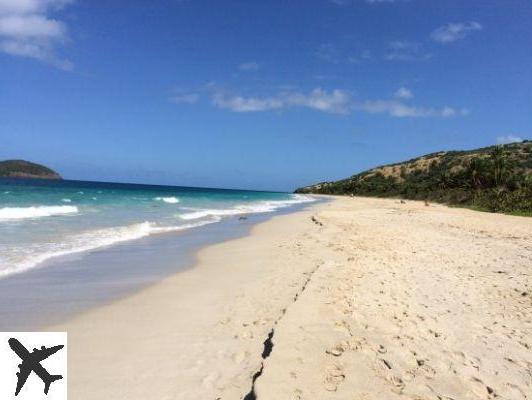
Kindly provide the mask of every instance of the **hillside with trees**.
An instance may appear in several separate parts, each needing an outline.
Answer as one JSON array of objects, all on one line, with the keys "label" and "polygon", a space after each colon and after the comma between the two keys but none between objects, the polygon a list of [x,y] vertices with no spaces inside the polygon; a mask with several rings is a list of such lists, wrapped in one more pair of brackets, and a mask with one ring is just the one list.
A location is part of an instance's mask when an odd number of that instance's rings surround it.
[{"label": "hillside with trees", "polygon": [[58,173],[49,168],[42,165],[22,160],[8,160],[4,161],[0,161],[0,177],[19,178],[48,179],[62,179]]},{"label": "hillside with trees", "polygon": [[453,151],[433,153],[403,162],[381,166],[335,182],[325,182],[297,189],[296,193],[306,193],[387,197],[432,201],[453,205],[470,207],[481,210],[532,215],[532,141],[524,141],[519,143],[487,147],[468,151]]}]

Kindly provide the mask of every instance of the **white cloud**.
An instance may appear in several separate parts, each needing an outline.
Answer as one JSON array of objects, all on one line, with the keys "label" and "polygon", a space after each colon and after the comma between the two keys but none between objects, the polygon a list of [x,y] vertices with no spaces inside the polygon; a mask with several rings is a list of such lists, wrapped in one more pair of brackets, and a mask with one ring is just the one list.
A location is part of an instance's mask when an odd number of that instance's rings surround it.
[{"label": "white cloud", "polygon": [[371,52],[368,50],[364,50],[358,55],[356,55],[348,57],[348,61],[353,64],[360,64],[364,62],[365,61],[371,60],[372,58]]},{"label": "white cloud", "polygon": [[[215,91],[212,97],[212,101],[215,106],[235,112],[254,112],[286,109],[294,107],[301,107],[333,114],[349,114],[354,111],[358,111],[373,114],[386,114],[392,117],[403,118],[438,117],[445,118],[468,115],[469,111],[465,109],[458,109],[447,106],[439,108],[418,106],[405,104],[404,100],[412,98],[412,94],[407,88],[402,88],[396,92],[394,99],[372,100],[360,101],[354,100],[348,91],[337,89],[329,91],[317,88],[309,92],[291,91],[280,92],[276,95],[264,97],[235,95],[220,91]],[[397,97],[397,93],[400,93],[401,97]]]},{"label": "white cloud", "polygon": [[57,56],[55,49],[58,43],[63,43],[68,40],[67,29],[64,23],[50,17],[49,13],[62,8],[73,0],[0,0],[0,51],[12,55],[33,58],[65,70],[70,70],[73,66],[70,61]]},{"label": "white cloud", "polygon": [[60,39],[64,38],[66,29],[63,24],[59,21],[48,19],[41,15],[7,15],[9,16],[0,17],[0,35],[18,39],[33,38],[45,38]]},{"label": "white cloud", "polygon": [[505,136],[498,136],[496,139],[498,144],[505,144],[518,142],[522,142],[523,140],[523,138],[513,135],[509,135]]},{"label": "white cloud", "polygon": [[238,95],[230,95],[220,92],[216,92],[212,97],[213,104],[221,108],[227,109],[236,112],[252,112],[274,110],[295,107],[303,107],[329,113],[343,114],[349,112],[350,97],[347,92],[340,90],[333,90],[329,92],[320,88],[317,88],[308,93],[296,92],[283,92],[274,96],[266,97],[246,97]]},{"label": "white cloud", "polygon": [[373,114],[378,113],[385,113],[393,117],[397,117],[401,118],[408,117],[414,118],[421,117],[451,117],[459,114],[463,116],[462,112],[450,107],[436,108],[431,108],[407,105],[397,100],[376,100],[372,101],[366,101],[356,106],[357,109]]},{"label": "white cloud", "polygon": [[413,98],[413,93],[408,89],[404,87],[400,87],[394,94],[394,97],[401,99],[409,99]]},{"label": "white cloud", "polygon": [[181,94],[177,94],[171,97],[170,100],[175,103],[178,104],[194,104],[199,100],[200,96],[198,93],[185,93]]},{"label": "white cloud", "polygon": [[435,30],[431,33],[431,38],[435,41],[442,43],[450,43],[465,38],[469,33],[482,30],[482,26],[480,23],[472,21],[474,22],[458,23],[450,23],[446,25],[440,27]]},{"label": "white cloud", "polygon": [[388,51],[384,58],[390,61],[420,61],[429,59],[433,56],[429,53],[425,52],[420,44],[416,42],[404,41],[391,41],[388,46]]},{"label": "white cloud", "polygon": [[238,69],[242,71],[255,71],[259,69],[260,67],[258,63],[254,61],[249,62],[243,63],[238,66]]},{"label": "white cloud", "polygon": [[49,9],[60,9],[66,5],[73,2],[73,0],[0,0],[0,14],[29,14],[40,13]]},{"label": "white cloud", "polygon": [[237,96],[233,96],[222,93],[215,93],[212,98],[213,104],[221,108],[230,110],[236,112],[249,112],[264,111],[282,108],[284,105],[283,101],[277,98],[272,97],[266,98],[262,98]]},{"label": "white cloud", "polygon": [[299,93],[293,93],[287,96],[287,102],[291,105],[301,106],[325,112],[343,114],[347,113],[349,109],[350,97],[349,93],[345,91],[336,89],[330,92],[317,88],[307,94]]}]

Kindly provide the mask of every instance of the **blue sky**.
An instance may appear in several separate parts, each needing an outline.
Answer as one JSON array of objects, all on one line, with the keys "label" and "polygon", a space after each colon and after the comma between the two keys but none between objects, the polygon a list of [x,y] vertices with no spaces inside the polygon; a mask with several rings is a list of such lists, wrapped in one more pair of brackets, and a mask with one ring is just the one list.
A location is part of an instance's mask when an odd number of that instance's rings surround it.
[{"label": "blue sky", "polygon": [[320,181],[342,178],[370,167],[444,149],[465,149],[532,137],[532,3],[527,0],[439,1],[417,0],[238,0],[91,1],[85,0],[0,0],[0,158],[22,158],[44,163],[60,171],[66,178],[201,186],[285,190]]}]

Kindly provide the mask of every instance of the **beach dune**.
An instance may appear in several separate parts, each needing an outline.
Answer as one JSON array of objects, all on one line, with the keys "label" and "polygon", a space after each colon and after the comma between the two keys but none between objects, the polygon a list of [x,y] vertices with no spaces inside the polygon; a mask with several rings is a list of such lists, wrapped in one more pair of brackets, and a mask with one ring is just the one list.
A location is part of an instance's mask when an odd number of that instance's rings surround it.
[{"label": "beach dune", "polygon": [[279,216],[255,226],[249,236],[211,246],[200,251],[195,266],[119,301],[89,311],[48,330],[67,330],[69,335],[69,396],[76,399],[309,399],[530,399],[532,395],[532,219],[485,213],[417,202],[361,198],[337,198],[288,215]]}]

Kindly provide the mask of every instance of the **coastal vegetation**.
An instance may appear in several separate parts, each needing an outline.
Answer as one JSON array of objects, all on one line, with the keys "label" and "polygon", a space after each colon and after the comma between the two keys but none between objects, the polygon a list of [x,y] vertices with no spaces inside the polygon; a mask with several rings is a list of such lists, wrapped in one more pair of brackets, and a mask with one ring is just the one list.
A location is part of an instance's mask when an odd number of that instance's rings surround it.
[{"label": "coastal vegetation", "polygon": [[23,160],[7,160],[3,161],[0,161],[0,177],[19,178],[49,179],[62,179],[58,173],[49,168],[42,165]]},{"label": "coastal vegetation", "polygon": [[493,146],[467,151],[459,151],[437,152],[403,162],[377,167],[335,182],[325,182],[297,189],[296,193],[307,193],[388,197],[431,201],[472,208],[485,211],[532,215],[532,140],[524,142]]}]

